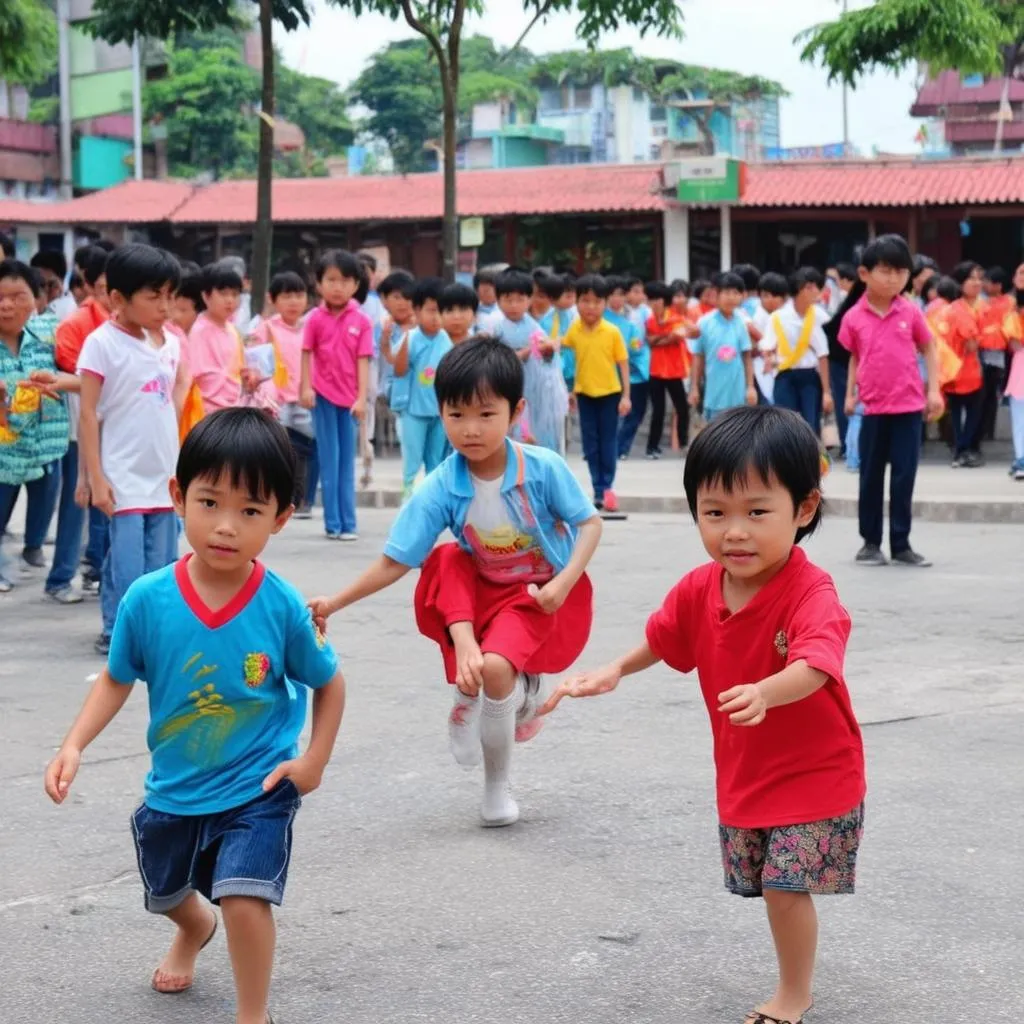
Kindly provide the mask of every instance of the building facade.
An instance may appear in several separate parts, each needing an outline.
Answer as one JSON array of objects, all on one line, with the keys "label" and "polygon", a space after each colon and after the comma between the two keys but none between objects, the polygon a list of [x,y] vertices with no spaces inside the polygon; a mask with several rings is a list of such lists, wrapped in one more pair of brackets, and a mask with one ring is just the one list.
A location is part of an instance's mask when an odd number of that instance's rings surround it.
[{"label": "building facade", "polygon": [[[980,75],[962,75],[956,71],[948,71],[925,81],[911,109],[912,116],[928,119],[918,137],[926,155],[939,157],[991,153],[995,148],[999,122],[1003,121],[1001,147],[1004,152],[1020,152],[1024,147],[1024,65],[1019,65],[1015,75],[1007,84],[1004,79],[986,78]],[[1006,85],[1006,104],[1002,102]]]}]

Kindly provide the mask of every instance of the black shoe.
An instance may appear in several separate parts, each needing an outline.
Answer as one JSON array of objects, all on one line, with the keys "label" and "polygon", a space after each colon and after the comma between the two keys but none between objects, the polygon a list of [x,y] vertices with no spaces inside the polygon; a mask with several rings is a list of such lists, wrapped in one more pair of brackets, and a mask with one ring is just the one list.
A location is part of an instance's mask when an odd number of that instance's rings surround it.
[{"label": "black shoe", "polygon": [[44,568],[47,564],[45,557],[41,548],[29,548],[27,547],[23,549],[22,556],[25,562],[33,568]]},{"label": "black shoe", "polygon": [[855,557],[858,564],[869,566],[883,566],[887,564],[887,560],[879,546],[870,544],[865,544]]},{"label": "black shoe", "polygon": [[891,558],[893,565],[899,565],[922,568],[931,567],[933,563],[924,556],[914,551],[910,547],[900,552],[892,554]]},{"label": "black shoe", "polygon": [[646,456],[647,460],[656,460],[660,459],[661,453],[657,451],[647,451]]},{"label": "black shoe", "polygon": [[111,640],[109,637],[101,633],[94,642],[94,649],[97,654],[105,657],[109,655]]},{"label": "black shoe", "polygon": [[967,468],[980,468],[985,465],[985,461],[982,455],[977,452],[967,452],[962,460],[962,465]]}]

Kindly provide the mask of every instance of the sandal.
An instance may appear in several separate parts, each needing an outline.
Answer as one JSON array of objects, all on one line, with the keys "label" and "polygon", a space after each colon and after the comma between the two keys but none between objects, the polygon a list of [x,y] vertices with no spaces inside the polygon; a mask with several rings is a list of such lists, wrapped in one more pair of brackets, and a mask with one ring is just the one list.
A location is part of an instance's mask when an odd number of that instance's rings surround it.
[{"label": "sandal", "polygon": [[[151,986],[153,990],[161,994],[181,994],[189,990],[193,985],[194,977],[168,975],[164,983],[159,984],[156,978],[161,969],[157,968],[154,972],[151,981]],[[199,949],[200,953],[209,945],[217,934],[219,919],[214,913],[214,923],[210,933]],[[168,980],[174,982],[175,984],[167,984]],[[176,984],[179,982],[184,982],[184,984]]]},{"label": "sandal", "polygon": [[804,1020],[803,1016],[796,1021],[789,1021],[771,1016],[759,1011],[751,1011],[745,1019],[744,1024],[804,1024]]}]

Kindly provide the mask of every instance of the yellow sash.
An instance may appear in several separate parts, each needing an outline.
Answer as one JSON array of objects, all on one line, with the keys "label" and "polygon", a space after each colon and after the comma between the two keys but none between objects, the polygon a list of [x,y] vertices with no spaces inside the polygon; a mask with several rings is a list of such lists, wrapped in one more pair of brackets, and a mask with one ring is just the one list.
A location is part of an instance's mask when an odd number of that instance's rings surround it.
[{"label": "yellow sash", "polygon": [[278,344],[268,321],[266,325],[268,337],[273,349],[274,355],[274,363],[275,367],[272,380],[275,386],[279,388],[287,387],[289,380],[289,376],[287,368],[281,356]]},{"label": "yellow sash", "polygon": [[774,313],[771,318],[772,325],[776,336],[778,357],[777,370],[781,372],[792,369],[801,360],[808,350],[815,325],[816,313],[813,305],[807,310],[795,349],[791,349],[788,337],[783,327],[779,311]]}]

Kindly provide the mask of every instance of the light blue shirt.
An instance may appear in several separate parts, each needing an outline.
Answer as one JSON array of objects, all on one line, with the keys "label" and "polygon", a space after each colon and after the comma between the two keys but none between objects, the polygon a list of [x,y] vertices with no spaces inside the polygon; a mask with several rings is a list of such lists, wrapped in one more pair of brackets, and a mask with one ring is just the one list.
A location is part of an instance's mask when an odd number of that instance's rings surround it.
[{"label": "light blue shirt", "polygon": [[[385,363],[388,373],[385,379],[387,390],[389,406],[396,415],[406,412],[409,406],[412,388],[412,376],[408,373],[402,377],[396,377],[392,363]],[[399,332],[397,339],[392,335],[392,349],[393,357],[397,357],[403,345],[408,344],[408,339],[412,331],[402,332],[396,328]]]},{"label": "light blue shirt", "polygon": [[411,415],[423,417],[438,417],[440,413],[434,387],[434,381],[437,367],[441,359],[453,346],[447,333],[442,330],[432,337],[427,335],[418,327],[409,333],[405,343],[409,346],[409,361],[407,374],[409,393],[407,412]]},{"label": "light blue shirt", "polygon": [[262,781],[281,762],[297,756],[297,740],[306,720],[307,688],[326,686],[338,669],[337,657],[325,637],[316,630],[302,596],[289,584],[257,562],[248,583],[224,609],[214,612],[205,606],[192,585],[185,559],[136,580],[121,601],[113,633],[107,667],[117,683],[133,684],[137,679],[147,684],[150,722],[147,737],[152,766],[145,783],[145,804],[156,811],[179,815],[206,815],[235,808],[262,796]]},{"label": "light blue shirt", "polygon": [[[507,464],[501,487],[503,501],[511,523],[520,532],[526,534],[538,545],[550,566],[558,573],[568,564],[575,546],[579,525],[598,514],[567,464],[557,453],[541,447],[521,444],[505,439]],[[456,451],[427,477],[404,506],[392,527],[383,553],[397,563],[416,568],[424,562],[441,534],[448,528],[465,552],[473,554],[473,548],[466,536],[466,519],[475,494],[468,461]]]},{"label": "light blue shirt", "polygon": [[717,310],[699,320],[700,336],[690,342],[690,351],[705,358],[704,408],[706,412],[716,413],[745,403],[746,379],[743,353],[751,351],[750,337],[745,323],[736,312],[728,320]]},{"label": "light blue shirt", "polygon": [[623,337],[627,349],[631,383],[643,383],[649,380],[651,353],[644,334],[639,333],[632,319],[626,316],[607,309],[603,318],[618,328]]},{"label": "light blue shirt", "polygon": [[[575,309],[567,310],[552,307],[541,319],[539,326],[546,336],[564,339],[574,319]],[[567,349],[560,350],[562,374],[566,382],[574,380],[576,369],[576,355],[574,351]]]},{"label": "light blue shirt", "polygon": [[380,343],[385,317],[385,311],[381,300],[377,291],[370,291],[363,305],[363,310],[370,319],[373,326],[374,352],[374,358],[380,358]]},{"label": "light blue shirt", "polygon": [[513,321],[503,314],[493,326],[493,335],[515,349],[519,350],[529,347],[533,335],[539,332],[543,333],[540,325],[530,314],[525,314],[521,320]]}]

